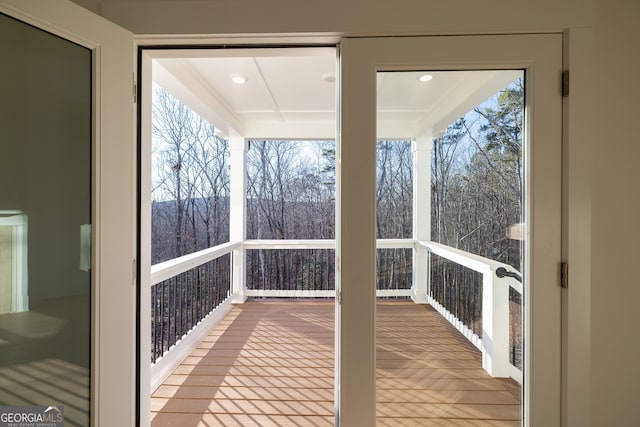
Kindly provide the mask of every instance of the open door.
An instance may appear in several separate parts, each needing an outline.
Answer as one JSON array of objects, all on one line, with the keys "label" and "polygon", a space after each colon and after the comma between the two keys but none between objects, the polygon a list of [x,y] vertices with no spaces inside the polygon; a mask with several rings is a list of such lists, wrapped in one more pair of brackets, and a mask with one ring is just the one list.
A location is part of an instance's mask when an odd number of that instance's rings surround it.
[{"label": "open door", "polygon": [[[377,402],[377,378],[385,377],[376,364],[377,335],[376,328],[376,142],[385,138],[385,116],[413,115],[402,137],[417,144],[423,142],[428,146],[451,123],[477,104],[470,104],[456,116],[438,118],[431,123],[420,120],[430,113],[429,105],[414,110],[400,97],[414,98],[420,95],[421,89],[409,89],[408,84],[422,84],[421,77],[427,74],[435,81],[450,77],[445,72],[495,71],[519,73],[526,89],[524,100],[523,159],[523,223],[514,224],[510,235],[523,242],[522,268],[524,287],[516,284],[512,288],[522,290],[524,327],[523,408],[520,418],[523,425],[560,425],[560,374],[561,292],[558,269],[561,257],[561,105],[560,82],[562,58],[562,35],[507,35],[502,36],[375,38],[344,39],[341,43],[341,137],[338,153],[339,176],[337,242],[339,304],[337,316],[337,418],[343,426],[384,424],[400,409],[418,424],[438,416],[427,406],[407,408]],[[425,248],[439,255],[450,250],[429,242],[429,205],[426,201],[414,214],[416,253]],[[481,279],[484,294],[501,292],[506,297],[492,310],[509,310],[509,285],[489,289],[498,268],[487,261]],[[490,350],[498,346],[495,316],[482,314],[481,343]],[[431,106],[450,100],[476,76],[468,75],[438,99],[431,99]],[[507,376],[497,366],[496,357],[486,355],[483,349],[483,364],[490,376]],[[428,286],[414,283],[413,301],[421,304],[431,297]],[[428,175],[431,162],[423,160],[415,163],[415,175]],[[380,91],[397,79],[398,87],[387,95],[401,98],[381,98]],[[440,418],[448,418],[451,412],[445,407]],[[495,295],[482,298],[495,301]]]},{"label": "open door", "polygon": [[132,34],[70,2],[61,0],[6,1],[0,2],[0,51],[2,55],[2,135],[0,139],[3,176],[0,210],[19,212],[29,223],[28,236],[23,236],[28,245],[20,245],[17,233],[5,236],[6,244],[16,248],[11,255],[23,259],[9,264],[23,266],[20,276],[28,293],[13,313],[0,314],[0,329],[4,334],[0,343],[0,406],[36,406],[48,413],[64,414],[66,425],[134,425],[136,416],[135,273],[135,165]]}]

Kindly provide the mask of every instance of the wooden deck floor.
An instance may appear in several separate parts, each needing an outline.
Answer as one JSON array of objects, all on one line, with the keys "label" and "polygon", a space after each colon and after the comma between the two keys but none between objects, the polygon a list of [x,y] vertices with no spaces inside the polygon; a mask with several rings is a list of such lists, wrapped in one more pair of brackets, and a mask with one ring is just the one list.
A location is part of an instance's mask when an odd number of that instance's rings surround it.
[{"label": "wooden deck floor", "polygon": [[[152,397],[152,426],[332,426],[334,422],[334,307],[331,301],[297,301],[251,301],[241,306],[235,306],[229,314],[155,392]],[[520,426],[519,386],[510,380],[491,379],[481,367],[480,353],[431,307],[407,302],[380,302],[377,309],[377,425],[385,426]]]}]

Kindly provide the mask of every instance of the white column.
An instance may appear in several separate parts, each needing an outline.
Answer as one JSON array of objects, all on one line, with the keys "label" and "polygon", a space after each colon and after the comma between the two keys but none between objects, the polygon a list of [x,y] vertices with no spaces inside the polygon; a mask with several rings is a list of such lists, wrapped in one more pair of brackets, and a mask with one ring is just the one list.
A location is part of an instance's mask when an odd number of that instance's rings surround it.
[{"label": "white column", "polygon": [[376,78],[366,56],[367,50],[357,46],[364,39],[344,38],[341,42],[341,83],[340,134],[336,152],[337,180],[336,205],[336,288],[339,301],[336,316],[336,367],[337,371],[336,394],[336,426],[376,426],[376,342],[375,337],[376,273],[376,243],[375,212],[376,160],[375,92]]},{"label": "white column", "polygon": [[[430,136],[415,138],[412,144],[413,152],[413,239],[417,241],[423,240],[430,241],[431,219],[431,198],[430,181],[431,175],[430,158],[432,140]],[[427,298],[429,282],[429,273],[428,250],[424,247],[417,245],[413,253],[413,273],[412,296],[413,301],[417,303],[427,303]]]},{"label": "white column", "polygon": [[[229,138],[230,160],[230,242],[244,242],[246,238],[246,222],[247,218],[246,199],[246,157],[248,145],[244,138]],[[234,297],[233,301],[236,303],[243,303],[246,299],[245,293],[246,285],[246,257],[244,247],[232,252],[232,293]]]}]

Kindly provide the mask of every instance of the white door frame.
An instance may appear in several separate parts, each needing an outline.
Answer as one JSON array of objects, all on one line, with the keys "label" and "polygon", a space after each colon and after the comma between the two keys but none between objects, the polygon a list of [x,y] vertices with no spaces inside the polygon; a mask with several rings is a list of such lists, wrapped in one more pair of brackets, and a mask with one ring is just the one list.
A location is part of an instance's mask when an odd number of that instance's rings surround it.
[{"label": "white door frame", "polygon": [[525,275],[525,331],[524,404],[524,425],[561,425],[561,292],[558,269],[561,258],[561,209],[562,101],[559,84],[562,68],[562,34],[524,35],[369,38],[346,38],[341,41],[341,139],[338,151],[339,178],[336,264],[339,269],[336,281],[340,297],[337,320],[340,327],[337,364],[339,388],[337,403],[339,423],[344,426],[375,425],[375,203],[376,71],[510,69],[524,69],[526,82],[525,133],[528,143],[526,149],[527,174],[525,186],[530,201],[525,209],[527,253]]},{"label": "white door frame", "polygon": [[92,222],[93,226],[92,257],[92,316],[91,415],[92,425],[115,426],[130,426],[135,424],[136,408],[136,295],[135,290],[136,206],[135,202],[136,180],[135,168],[136,156],[134,118],[133,81],[132,74],[134,67],[133,34],[77,5],[65,0],[0,0],[0,12],[92,50],[93,65],[92,140]]},{"label": "white door frame", "polygon": [[[528,330],[525,347],[540,350],[528,356],[524,374],[528,400],[524,407],[524,424],[560,425],[560,294],[558,264],[560,260],[561,144],[561,101],[558,83],[562,65],[562,34],[530,35],[419,37],[395,38],[348,38],[340,40],[341,58],[341,140],[350,142],[344,145],[339,142],[339,202],[337,268],[336,285],[340,291],[341,306],[337,310],[337,320],[342,326],[336,329],[337,353],[336,409],[337,425],[375,425],[375,232],[375,148],[369,141],[375,141],[375,71],[428,69],[432,70],[525,69],[527,86],[526,121],[534,126],[526,130],[530,140],[534,134],[544,144],[529,145],[528,160],[540,167],[544,158],[544,173],[537,173],[525,184],[532,199],[525,216],[532,219],[527,230],[529,241],[529,264],[535,267],[525,272],[526,281],[538,284],[525,290],[525,318],[536,318],[536,325]],[[258,47],[266,43],[291,42],[291,37],[274,37],[179,38],[162,39],[141,37],[136,40],[139,47],[181,45],[254,44]],[[334,37],[302,38],[298,42],[336,43]],[[425,51],[425,43],[436,43],[439,47],[434,51],[432,46]],[[357,284],[341,288],[340,283]]]},{"label": "white door frame", "polygon": [[18,211],[4,211],[0,210],[0,226],[5,226],[12,227],[12,295],[11,312],[19,312],[28,311],[29,307],[28,298],[28,264],[27,260],[28,252],[28,217],[24,212]]}]

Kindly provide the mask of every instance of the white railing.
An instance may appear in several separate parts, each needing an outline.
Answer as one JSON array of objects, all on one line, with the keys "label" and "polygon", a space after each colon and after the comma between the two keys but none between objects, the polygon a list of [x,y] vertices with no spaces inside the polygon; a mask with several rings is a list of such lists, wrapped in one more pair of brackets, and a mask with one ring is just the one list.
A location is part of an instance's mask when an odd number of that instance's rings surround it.
[{"label": "white railing", "polygon": [[[324,249],[335,250],[336,244],[335,240],[331,239],[295,240],[277,240],[248,240],[243,243],[244,250],[259,249],[273,250],[278,249]],[[244,295],[248,297],[298,298],[330,298],[335,297],[335,290],[285,290],[263,289],[244,289]],[[411,239],[377,239],[377,249],[415,249],[416,241]],[[411,289],[379,289],[375,292],[377,297],[410,297],[412,293]]]},{"label": "white railing", "polygon": [[213,260],[217,258],[242,248],[242,242],[229,242],[220,245],[159,263],[151,266],[151,286],[176,276],[182,273]]},{"label": "white railing", "polygon": [[[190,330],[184,332],[181,338],[173,345],[159,358],[151,365],[151,391],[155,390],[196,347],[206,336],[212,327],[225,317],[231,308],[232,294],[231,294],[193,326]],[[208,263],[242,248],[242,242],[229,242],[194,253],[153,265],[150,274],[150,283],[151,287]],[[229,289],[231,289],[231,283],[229,283]],[[231,275],[230,280],[233,280]]]},{"label": "white railing", "polygon": [[[276,250],[280,249],[291,250],[303,250],[316,249],[335,250],[336,245],[335,240],[331,239],[295,240],[248,240],[244,242],[244,250]],[[288,298],[331,298],[335,297],[335,290],[300,290],[268,289],[245,289],[244,294],[248,297]]]},{"label": "white railing", "polygon": [[512,288],[521,295],[523,294],[522,284],[514,278],[510,277],[499,278],[495,271],[502,267],[508,271],[513,271],[512,266],[434,242],[422,241],[417,243],[434,254],[482,274],[482,336],[480,337],[442,305],[427,293],[428,302],[438,311],[472,343],[481,350],[484,369],[491,375],[495,377],[510,377],[522,384],[522,372],[510,362],[509,357],[510,344],[509,339],[509,288]]},{"label": "white railing", "polygon": [[[478,336],[437,301],[429,296],[427,283],[428,279],[414,274],[413,289],[380,290],[376,293],[378,297],[411,297],[418,302],[428,302],[438,311],[470,341],[482,351],[483,367],[493,377],[511,377],[522,383],[522,372],[509,362],[509,286],[522,295],[522,284],[510,277],[498,278],[495,272],[500,267],[511,270],[511,266],[434,242],[408,239],[379,239],[377,243],[377,249],[393,249],[402,248],[425,251],[439,256],[482,274],[483,280],[482,303],[482,337]],[[155,285],[227,254],[232,254],[231,294],[229,298],[201,321],[158,361],[152,367],[152,391],[156,388],[199,343],[213,326],[228,313],[234,300],[241,302],[247,297],[312,297],[335,298],[335,290],[247,290],[245,283],[245,251],[253,249],[336,249],[336,240],[247,240],[243,242],[231,242],[154,265],[151,269],[151,286]],[[414,270],[425,267],[416,264],[428,264],[428,259],[414,258]]]}]

